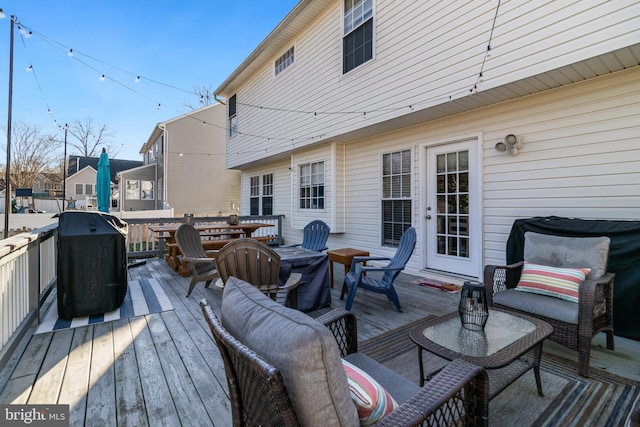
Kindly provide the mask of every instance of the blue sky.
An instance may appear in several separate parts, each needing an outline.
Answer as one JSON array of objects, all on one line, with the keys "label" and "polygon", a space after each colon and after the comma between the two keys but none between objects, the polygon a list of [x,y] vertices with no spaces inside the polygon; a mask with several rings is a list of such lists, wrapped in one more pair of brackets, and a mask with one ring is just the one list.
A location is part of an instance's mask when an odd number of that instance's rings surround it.
[{"label": "blue sky", "polygon": [[[277,25],[296,4],[297,0],[266,1],[262,0],[230,1],[214,0],[128,0],[0,0],[0,5],[7,17],[0,20],[0,125],[4,129],[7,123],[10,15],[15,15],[20,23],[35,32],[30,38],[22,37],[16,27],[14,37],[13,122],[20,120],[37,126],[46,133],[58,135],[61,141],[63,133],[53,121],[62,124],[91,117],[96,125],[106,124],[112,132],[121,159],[142,160],[139,151],[157,123],[191,111],[184,104],[198,104],[198,97],[189,93],[196,86],[209,86],[215,90]],[[6,134],[4,130],[0,139],[1,164],[5,158]],[[74,50],[73,59],[67,55],[69,48]],[[134,83],[137,75],[142,77],[140,83]],[[34,72],[25,71],[31,64]],[[107,78],[100,82],[101,73]]]}]

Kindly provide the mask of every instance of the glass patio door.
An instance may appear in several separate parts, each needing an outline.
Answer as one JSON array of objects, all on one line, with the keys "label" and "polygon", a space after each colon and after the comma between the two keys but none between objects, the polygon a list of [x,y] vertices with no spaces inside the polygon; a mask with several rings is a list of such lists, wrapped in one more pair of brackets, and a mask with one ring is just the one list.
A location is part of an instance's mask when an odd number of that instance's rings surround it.
[{"label": "glass patio door", "polygon": [[480,161],[477,157],[477,139],[442,145],[427,147],[426,176],[427,197],[424,218],[426,226],[426,265],[427,269],[473,277],[479,277],[481,270],[482,250],[480,191],[478,173]]}]

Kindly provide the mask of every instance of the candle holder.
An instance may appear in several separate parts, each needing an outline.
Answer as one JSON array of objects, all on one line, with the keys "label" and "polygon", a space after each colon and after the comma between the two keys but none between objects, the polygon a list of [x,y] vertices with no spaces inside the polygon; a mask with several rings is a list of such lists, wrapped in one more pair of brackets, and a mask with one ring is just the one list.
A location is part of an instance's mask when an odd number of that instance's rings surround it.
[{"label": "candle holder", "polygon": [[194,225],[195,221],[194,220],[194,214],[184,214],[184,220],[183,220],[185,224]]},{"label": "candle holder", "polygon": [[239,223],[239,219],[238,215],[232,214],[231,214],[228,219],[227,221],[229,225],[238,225]]},{"label": "candle holder", "polygon": [[460,301],[458,310],[462,325],[464,328],[475,331],[480,331],[484,330],[489,314],[485,288],[483,283],[475,281],[465,281],[462,288]]}]

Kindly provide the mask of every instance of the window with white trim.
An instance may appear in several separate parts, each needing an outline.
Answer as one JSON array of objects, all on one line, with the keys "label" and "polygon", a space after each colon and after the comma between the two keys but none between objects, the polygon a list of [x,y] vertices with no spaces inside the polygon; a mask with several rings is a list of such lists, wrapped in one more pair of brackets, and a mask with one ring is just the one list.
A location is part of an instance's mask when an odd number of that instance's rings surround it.
[{"label": "window with white trim", "polygon": [[83,189],[84,191],[84,185],[79,183],[76,183],[75,186],[75,193],[76,195],[80,195],[84,194]]},{"label": "window with white trim", "polygon": [[237,125],[236,102],[236,96],[235,94],[229,98],[228,103],[228,111],[229,137],[233,137],[237,135]]},{"label": "window with white trim", "polygon": [[293,46],[288,50],[281,56],[275,61],[275,75],[279,74],[292,64],[294,63],[294,48]]},{"label": "window with white trim", "polygon": [[299,166],[299,209],[324,209],[324,161],[320,161],[303,164]]},{"label": "window with white trim", "polygon": [[250,215],[273,215],[273,174],[265,174],[261,176],[250,177]]},{"label": "window with white trim", "polygon": [[344,26],[343,49],[343,74],[344,74],[373,58],[373,0],[344,0]]},{"label": "window with white trim", "polygon": [[411,169],[411,150],[406,150],[382,154],[382,245],[397,246],[402,235],[411,225],[412,209],[412,195],[411,182],[412,176]]}]

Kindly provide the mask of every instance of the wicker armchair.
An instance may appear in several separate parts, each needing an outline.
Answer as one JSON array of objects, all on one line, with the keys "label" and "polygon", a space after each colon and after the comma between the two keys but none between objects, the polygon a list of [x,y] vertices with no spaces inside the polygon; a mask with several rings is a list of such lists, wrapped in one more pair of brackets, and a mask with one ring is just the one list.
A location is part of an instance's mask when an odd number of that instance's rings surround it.
[{"label": "wicker armchair", "polygon": [[[484,270],[484,281],[489,304],[505,310],[537,317],[551,324],[554,330],[549,339],[578,352],[578,374],[584,377],[588,377],[591,343],[593,336],[600,332],[605,332],[607,337],[607,349],[614,350],[613,309],[614,274],[606,272],[606,255],[604,263],[599,269],[605,274],[596,274],[594,278],[589,276],[579,287],[578,304],[549,296],[513,291],[520,280],[524,261],[505,266],[487,265]],[[565,251],[575,251],[575,257],[581,261],[571,260],[585,267],[592,267],[587,260],[595,258],[589,255],[591,243],[585,244],[585,238],[571,238],[559,236],[549,236],[528,232],[525,236],[525,261],[548,265],[557,264],[559,260],[566,256]],[[526,245],[535,242],[546,242],[535,253]],[[567,321],[567,313],[574,311],[577,304],[576,321]],[[578,267],[578,265],[557,265],[561,267]],[[606,242],[606,252],[608,255],[608,238]]]},{"label": "wicker armchair", "polygon": [[[206,301],[201,300],[201,307],[221,353],[227,378],[232,409],[233,425],[237,427],[260,425],[298,426],[299,422],[279,370],[240,342],[224,328]],[[417,393],[375,424],[381,426],[402,426],[425,425],[488,426],[488,379],[485,370],[457,359],[450,364]],[[328,327],[333,334],[343,356],[357,352],[356,317],[345,310],[335,310],[316,319]]]}]

